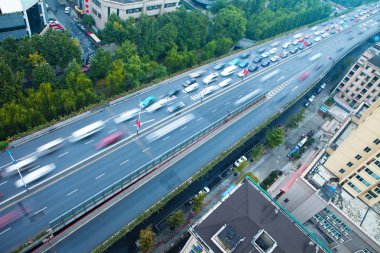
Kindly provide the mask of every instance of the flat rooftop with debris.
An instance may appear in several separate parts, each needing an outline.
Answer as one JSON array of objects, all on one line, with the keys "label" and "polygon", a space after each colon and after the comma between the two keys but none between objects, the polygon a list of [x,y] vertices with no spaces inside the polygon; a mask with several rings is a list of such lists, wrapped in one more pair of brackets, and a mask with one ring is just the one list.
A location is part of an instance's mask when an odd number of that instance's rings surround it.
[{"label": "flat rooftop with debris", "polygon": [[255,184],[247,178],[243,183],[236,187],[230,194],[219,202],[206,214],[194,224],[190,231],[206,249],[206,253],[210,251],[224,253],[234,252],[238,253],[255,252],[311,252],[323,252],[330,252],[327,247],[310,234],[306,229]]}]

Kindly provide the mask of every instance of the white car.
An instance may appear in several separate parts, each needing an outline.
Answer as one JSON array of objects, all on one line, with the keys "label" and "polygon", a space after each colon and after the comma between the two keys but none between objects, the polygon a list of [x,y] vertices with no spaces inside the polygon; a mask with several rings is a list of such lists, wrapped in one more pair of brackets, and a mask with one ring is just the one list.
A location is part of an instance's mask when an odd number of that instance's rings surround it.
[{"label": "white car", "polygon": [[329,33],[326,33],[321,36],[324,38],[325,38],[329,36]]},{"label": "white car", "polygon": [[64,12],[65,14],[69,14],[71,9],[70,7],[65,7]]},{"label": "white car", "polygon": [[277,52],[277,48],[273,48],[268,52],[271,54],[275,54]]},{"label": "white car", "polygon": [[316,42],[318,42],[322,40],[321,37],[317,37],[313,40]]},{"label": "white car", "polygon": [[297,40],[296,40],[292,41],[293,46],[294,45],[296,45],[300,42]]},{"label": "white car", "polygon": [[269,55],[269,53],[267,52],[265,52],[261,54],[262,59],[263,58],[267,58]]},{"label": "white car", "polygon": [[285,49],[287,49],[291,43],[290,42],[286,42],[288,43],[285,43],[282,47]]},{"label": "white car", "polygon": [[316,27],[315,25],[314,28],[313,26],[311,30],[314,31],[318,29],[317,25]]},{"label": "white car", "polygon": [[193,83],[195,84],[192,84],[185,88],[184,91],[187,93],[191,92],[197,89],[198,89],[199,85],[198,83]]},{"label": "white car", "polygon": [[273,56],[273,58],[272,56],[270,60],[273,62],[275,62],[279,61],[279,57],[277,56]]},{"label": "white car", "polygon": [[324,34],[326,32],[323,28],[321,31],[320,29],[320,34]]},{"label": "white car", "polygon": [[237,75],[240,77],[241,77],[245,76],[244,72],[245,70],[244,69],[240,71]]},{"label": "white car", "polygon": [[320,31],[315,31],[314,34],[316,36],[318,36],[320,33]]},{"label": "white car", "polygon": [[203,96],[209,95],[209,94],[218,89],[218,86],[216,85],[213,85],[209,86],[203,89],[201,92]]},{"label": "white car", "polygon": [[217,85],[221,88],[226,86],[232,83],[232,79],[230,78],[228,78],[224,80]]},{"label": "white car", "polygon": [[234,165],[236,166],[234,167],[238,167],[245,161],[247,161],[247,158],[245,156],[241,156],[237,161],[235,161]]},{"label": "white car", "polygon": [[207,187],[204,187],[201,191],[200,190],[196,196],[197,198],[199,196],[208,194],[210,191],[211,190]]}]

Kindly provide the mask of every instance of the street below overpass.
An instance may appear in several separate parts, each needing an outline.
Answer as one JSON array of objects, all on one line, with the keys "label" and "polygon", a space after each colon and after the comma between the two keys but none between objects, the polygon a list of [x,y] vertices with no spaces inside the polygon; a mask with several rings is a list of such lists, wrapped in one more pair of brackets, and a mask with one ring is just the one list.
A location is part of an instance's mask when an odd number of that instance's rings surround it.
[{"label": "street below overpass", "polygon": [[[337,58],[354,45],[376,31],[377,26],[369,25],[360,36],[356,36],[362,27],[357,27],[349,33],[343,32],[334,36],[291,58],[272,67],[241,83],[235,78],[235,83],[228,92],[221,90],[219,94],[206,100],[200,105],[191,109],[194,119],[191,123],[157,140],[151,142],[142,135],[136,141],[130,142],[106,156],[100,158],[94,163],[76,172],[53,184],[47,186],[22,201],[23,206],[34,208],[29,213],[34,214],[32,219],[25,217],[15,220],[10,226],[3,228],[0,235],[1,251],[5,252],[9,251],[48,227],[50,221],[116,181],[175,145],[213,122],[226,115],[227,110],[232,110],[240,105],[235,103],[243,98],[246,94],[258,90],[271,90],[266,102],[258,107],[246,116],[200,147],[136,191],[109,210],[79,230],[87,233],[91,239],[85,240],[77,237],[73,234],[56,247],[59,252],[85,252],[96,246],[154,203],[158,201],[169,192],[192,175],[220,153],[233,144],[292,100],[304,92],[319,76],[326,68],[333,64],[327,57]],[[84,147],[84,143],[75,143],[70,146],[70,150],[73,154],[73,158],[83,159],[88,148]],[[0,216],[19,208],[16,204],[1,211]],[[71,162],[71,157],[64,157],[61,162],[62,169]],[[305,81],[300,81],[299,76],[307,70],[311,74]],[[155,94],[162,94],[173,87],[159,87]],[[320,53],[323,56],[310,63],[309,57]],[[269,72],[273,73],[278,69],[278,76],[265,79]],[[158,112],[148,117],[155,117],[166,112]],[[321,63],[323,68],[315,70]],[[108,131],[112,131],[113,126],[109,126]],[[86,125],[82,120],[79,124]],[[66,135],[71,132],[66,129]],[[94,119],[86,119],[90,122]],[[70,127],[78,128],[78,125]],[[66,241],[72,242],[66,245]]]}]

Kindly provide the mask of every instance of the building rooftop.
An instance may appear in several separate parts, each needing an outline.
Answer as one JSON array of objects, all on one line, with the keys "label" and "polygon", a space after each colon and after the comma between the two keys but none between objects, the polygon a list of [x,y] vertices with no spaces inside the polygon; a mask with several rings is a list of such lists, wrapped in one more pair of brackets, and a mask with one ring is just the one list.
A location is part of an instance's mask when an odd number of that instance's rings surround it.
[{"label": "building rooftop", "polygon": [[329,252],[326,246],[322,245],[300,224],[272,199],[250,180],[247,179],[240,185],[228,196],[215,206],[189,230],[215,253],[227,253],[232,252],[237,253],[256,252],[260,253],[281,252],[316,252],[317,247],[323,252]]},{"label": "building rooftop", "polygon": [[369,62],[379,68],[380,68],[380,56],[376,55],[370,59]]}]

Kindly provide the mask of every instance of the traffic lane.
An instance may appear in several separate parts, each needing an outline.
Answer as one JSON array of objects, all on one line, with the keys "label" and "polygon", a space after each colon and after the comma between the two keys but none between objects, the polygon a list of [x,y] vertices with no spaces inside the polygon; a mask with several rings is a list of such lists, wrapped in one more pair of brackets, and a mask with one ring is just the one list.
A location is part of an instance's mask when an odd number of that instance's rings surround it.
[{"label": "traffic lane", "polygon": [[[69,23],[70,19],[67,14],[64,14],[63,11],[63,7],[61,11],[59,8],[58,13],[59,15],[60,13],[60,18],[63,20],[67,21]],[[179,87],[180,87],[180,85],[184,80],[179,79],[175,81],[174,82],[174,86]],[[164,91],[162,93],[165,91],[167,91],[167,88],[165,87],[161,87]],[[98,115],[98,118],[102,118],[102,115]],[[27,154],[23,153],[25,154],[20,154],[21,157]],[[76,27],[75,29],[79,32],[81,32]],[[49,141],[47,138],[45,141],[45,143]],[[267,45],[271,44],[270,43],[269,41]],[[116,110],[117,110],[117,107],[113,109]],[[55,138],[51,138],[52,141]],[[25,149],[28,150],[27,146]],[[160,93],[160,92],[158,89],[158,93]],[[238,78],[236,77],[235,77],[233,78]],[[281,42],[283,42],[282,40]],[[184,79],[186,79],[185,77]],[[40,137],[39,139],[41,139]],[[41,145],[43,145],[42,143]],[[35,144],[34,146],[36,146]],[[2,158],[1,160],[3,160]],[[0,165],[2,165],[1,163]]]},{"label": "traffic lane", "polygon": [[[88,223],[54,247],[57,252],[65,252],[70,249],[72,250],[85,251],[92,249],[98,245],[111,235],[118,231],[145,210],[165,196],[176,187],[190,177],[201,168],[210,162],[209,161],[216,157],[227,148],[234,144],[253,128],[256,127],[270,115],[274,110],[264,104],[257,109],[247,115],[248,118],[242,121],[240,120],[233,125],[238,124],[239,128],[230,127],[203,145],[151,180],[149,184],[145,184],[108,210]],[[78,235],[85,236],[98,227],[102,223],[102,230],[93,237],[83,240],[78,240]],[[197,161],[195,165],[193,161]],[[75,250],[72,246],[75,245]]]}]

